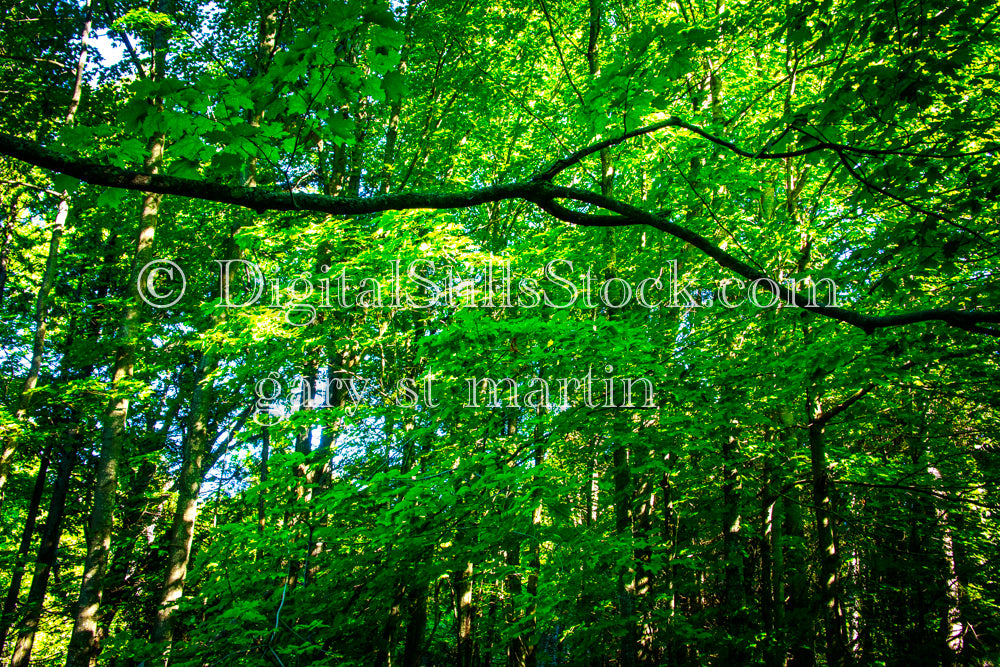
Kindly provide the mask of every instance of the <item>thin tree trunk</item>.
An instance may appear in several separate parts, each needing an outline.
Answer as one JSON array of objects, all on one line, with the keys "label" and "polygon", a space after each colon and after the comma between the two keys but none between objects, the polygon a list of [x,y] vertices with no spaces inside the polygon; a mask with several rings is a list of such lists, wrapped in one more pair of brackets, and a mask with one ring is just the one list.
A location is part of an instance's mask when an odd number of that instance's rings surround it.
[{"label": "thin tree trunk", "polygon": [[66,501],[71,481],[71,473],[77,461],[77,453],[80,443],[79,435],[76,425],[71,425],[68,431],[68,440],[63,449],[37,555],[32,581],[24,607],[25,611],[20,623],[10,667],[29,667],[31,653],[43,610],[43,605],[50,576],[56,564],[57,551],[61,536]]},{"label": "thin tree trunk", "polygon": [[[621,622],[626,629],[620,643],[620,664],[626,667],[635,667],[638,659],[638,636],[635,619],[636,604],[635,599],[635,570],[629,567],[618,572],[617,592],[618,600],[618,612]],[[628,448],[619,445],[613,453],[614,475],[615,529],[619,540],[631,540],[632,524],[631,504],[632,500],[632,483]]]},{"label": "thin tree trunk", "polygon": [[[60,198],[50,240],[46,267],[37,297],[35,311],[35,330],[32,353],[28,374],[23,384],[16,414],[18,420],[25,420],[30,404],[31,395],[37,385],[46,337],[46,317],[48,309],[48,297],[57,271],[59,247],[69,212],[69,195],[64,192]],[[72,126],[82,95],[82,80],[89,56],[89,38],[92,22],[91,0],[86,0],[84,21],[81,31],[81,50],[78,58],[70,101],[64,121],[67,126]],[[12,458],[16,451],[13,441],[8,441],[0,452],[0,503],[3,498],[3,492],[9,473]],[[3,280],[6,281],[6,267],[4,259]],[[2,285],[0,285],[0,300],[2,300]],[[7,253],[4,246],[4,258]]]},{"label": "thin tree trunk", "polygon": [[13,236],[13,229],[21,213],[20,201],[23,193],[23,188],[13,190],[11,197],[11,202],[4,220],[4,224],[0,241],[0,305],[2,305],[5,297],[8,274],[8,260],[9,250]]},{"label": "thin tree trunk", "polygon": [[173,420],[169,413],[164,421],[164,426],[153,439],[153,443],[143,446],[137,453],[142,457],[142,462],[129,481],[127,494],[121,509],[121,521],[114,537],[119,546],[115,551],[106,576],[99,621],[99,636],[107,636],[118,612],[120,603],[135,594],[128,577],[134,562],[135,548],[143,532],[147,533],[148,544],[166,496],[150,497],[149,488],[154,480],[157,466],[148,455],[162,448]]},{"label": "thin tree trunk", "polygon": [[839,555],[836,547],[834,529],[830,512],[829,477],[825,452],[824,420],[816,418],[810,426],[809,437],[813,486],[813,502],[816,520],[817,542],[817,555],[819,562],[819,597],[826,641],[827,662],[832,667],[841,667],[849,663],[839,593]]},{"label": "thin tree trunk", "polygon": [[[808,600],[809,591],[808,572],[805,555],[804,536],[804,523],[799,502],[793,497],[785,506],[785,522],[784,533],[789,539],[789,547],[786,560],[788,564],[786,570],[789,575],[787,591],[786,616],[788,631],[789,652],[788,667],[812,667],[815,663],[814,634],[814,614],[810,608]],[[793,439],[783,435],[784,460],[790,460],[793,452]],[[792,488],[788,495],[798,495],[798,488]]]},{"label": "thin tree trunk", "polygon": [[740,500],[740,485],[737,468],[738,444],[734,435],[724,436],[722,448],[723,466],[722,476],[723,480],[723,545],[725,564],[725,575],[723,607],[724,611],[724,626],[728,629],[730,636],[723,653],[725,664],[745,664],[747,657],[745,646],[745,605]]},{"label": "thin tree trunk", "polygon": [[392,667],[395,650],[397,632],[401,621],[401,607],[406,588],[405,583],[400,579],[397,583],[393,593],[388,614],[381,634],[378,641],[378,648],[374,663],[376,667]]},{"label": "thin tree trunk", "polygon": [[43,494],[50,460],[51,444],[46,447],[41,457],[41,461],[36,480],[30,500],[21,540],[15,559],[15,564],[11,576],[11,580],[0,617],[0,658],[4,657],[3,652],[13,622],[21,587],[27,564],[27,560]]},{"label": "thin tree trunk", "polygon": [[[956,548],[949,515],[939,501],[934,503],[934,514],[936,522],[936,528],[939,532],[941,548],[940,556],[943,572],[943,580],[940,585],[944,600],[944,612],[940,620],[939,638],[937,642],[944,665],[956,665],[962,662],[961,656],[964,646],[965,625],[962,613],[963,589],[959,576],[956,554]],[[927,472],[939,483],[942,478],[941,472],[934,465],[927,465]]]},{"label": "thin tree trunk", "polygon": [[781,667],[785,661],[785,584],[783,534],[783,499],[780,492],[781,483],[780,466],[779,435],[775,428],[770,428],[765,438],[772,449],[765,462],[764,473],[762,515],[762,541],[761,603],[766,636],[764,663],[769,667]]},{"label": "thin tree trunk", "polygon": [[268,481],[268,469],[270,453],[270,434],[268,426],[263,426],[261,433],[261,445],[262,449],[260,466],[259,471],[259,484],[260,492],[258,498],[258,537],[260,541],[256,554],[256,559],[259,563],[263,557],[263,537],[266,527],[266,519],[265,488]]},{"label": "thin tree trunk", "polygon": [[947,658],[954,665],[965,664],[969,661],[965,652],[983,648],[965,614],[969,599],[966,589],[967,584],[968,560],[962,540],[955,537],[955,533],[960,532],[964,522],[964,515],[959,511],[953,510],[942,515],[943,527],[945,532],[942,548],[947,570],[947,612],[942,621],[942,632],[947,651]]},{"label": "thin tree trunk", "polygon": [[634,524],[634,536],[640,546],[636,547],[633,554],[636,565],[635,587],[634,593],[640,626],[637,641],[637,664],[647,667],[653,667],[657,664],[651,618],[653,575],[649,567],[652,555],[651,539],[652,535],[652,517],[656,497],[653,491],[653,484],[647,479],[639,489]]},{"label": "thin tree trunk", "polygon": [[69,202],[64,198],[59,201],[57,214],[51,233],[46,267],[37,297],[35,311],[35,331],[30,368],[22,387],[16,415],[17,419],[22,420],[26,417],[29,409],[31,394],[37,385],[45,344],[47,329],[46,317],[48,309],[48,297],[53,284],[58,264],[58,255],[60,242],[69,212]]},{"label": "thin tree trunk", "polygon": [[203,460],[211,443],[208,421],[212,401],[211,374],[216,366],[215,358],[207,352],[202,358],[198,367],[188,420],[187,436],[184,440],[182,465],[178,482],[178,500],[170,531],[170,537],[166,575],[159,599],[151,638],[154,643],[165,643],[164,650],[168,655],[172,635],[172,623],[178,600],[182,595],[198,511],[198,498],[204,476]]},{"label": "thin tree trunk", "polygon": [[785,577],[783,540],[784,500],[779,497],[774,497],[775,487],[773,464],[769,463],[769,470],[764,495],[772,500],[764,506],[764,538],[762,547],[765,555],[764,576],[764,602],[768,608],[766,625],[770,636],[765,661],[768,666],[779,666],[784,664],[785,644]]},{"label": "thin tree trunk", "polygon": [[[532,513],[529,552],[529,573],[526,585],[526,591],[530,600],[527,612],[530,619],[527,625],[525,635],[525,667],[536,667],[538,660],[537,644],[535,642],[537,623],[537,599],[541,565],[540,550],[541,541],[538,534],[541,523],[543,503],[540,490],[536,486],[534,508]],[[536,443],[535,456],[535,470],[538,471],[544,462],[543,434],[540,424],[536,424],[534,435]],[[545,408],[539,405],[538,415],[544,414]]]},{"label": "thin tree trunk", "polygon": [[[177,486],[178,498],[170,529],[167,565],[163,585],[161,589],[151,634],[151,642],[162,645],[165,665],[168,661],[173,635],[173,624],[178,602],[183,593],[199,508],[199,495],[205,475],[224,450],[209,453],[216,434],[209,426],[214,396],[212,376],[219,363],[213,353],[204,352],[195,373],[194,384],[183,444],[183,457]],[[226,243],[225,257],[232,260],[238,253],[234,235],[230,235]],[[231,286],[228,280],[219,286],[224,299],[228,300]],[[213,327],[221,323],[222,315],[213,315],[210,320]]]},{"label": "thin tree trunk", "polygon": [[[398,136],[398,127],[400,120],[402,105],[402,100],[396,100],[390,106],[390,110],[388,124],[385,136],[385,143],[383,155],[383,167],[380,177],[379,192],[386,195],[390,190],[395,149]],[[405,61],[400,66],[400,72],[405,71]]]},{"label": "thin tree trunk", "polygon": [[[668,454],[666,458],[667,467],[660,482],[663,511],[662,543],[668,545],[667,558],[668,564],[664,570],[666,580],[663,584],[664,607],[669,615],[671,626],[675,621],[677,607],[676,584],[677,567],[673,563],[678,555],[678,517],[675,509],[673,489],[670,479],[675,459],[675,454]],[[670,664],[681,661],[673,631],[669,633],[663,648],[664,660]]]},{"label": "thin tree trunk", "polygon": [[[390,103],[389,116],[385,135],[382,166],[378,179],[378,192],[386,195],[390,190],[396,155],[396,147],[403,100],[401,96]],[[402,77],[406,74],[410,39],[412,34],[411,27],[411,20],[414,8],[418,4],[418,0],[408,0],[403,23],[403,29],[405,40],[400,62],[397,68],[397,74]]]},{"label": "thin tree trunk", "polygon": [[[348,194],[352,197],[361,196],[361,187],[364,163],[364,147],[370,116],[367,100],[363,98],[358,102],[355,113],[355,142],[350,153],[350,166],[348,184]],[[363,64],[362,68],[367,77],[367,66]]]},{"label": "thin tree trunk", "polygon": [[427,622],[427,602],[428,588],[426,584],[409,586],[406,605],[409,621],[407,625],[403,656],[403,667],[419,667],[422,663],[424,640]]},{"label": "thin tree trunk", "polygon": [[[599,499],[599,474],[596,469],[597,462],[594,456],[588,456],[587,478],[585,492],[586,507],[584,520],[587,527],[591,527],[593,523],[597,521],[597,506]],[[591,443],[592,449],[596,443]]]},{"label": "thin tree trunk", "polygon": [[[47,331],[46,315],[48,308],[48,297],[53,284],[58,262],[58,250],[69,211],[68,199],[62,198],[59,203],[57,215],[52,229],[45,272],[37,295],[34,318],[35,322],[35,331],[31,359],[28,374],[22,386],[15,418],[20,421],[27,418],[32,394],[37,385],[44,349]],[[17,450],[15,440],[6,438],[0,456],[0,503],[2,503],[4,490],[14,456]]]},{"label": "thin tree trunk", "polygon": [[[507,576],[506,581],[507,592],[510,599],[510,613],[509,620],[510,624],[517,624],[521,619],[518,607],[518,600],[521,596],[523,589],[519,570],[521,562],[520,554],[521,542],[513,533],[507,540],[506,550],[504,561],[511,570]],[[525,667],[526,663],[525,646],[525,639],[521,633],[515,633],[510,638],[507,649],[507,667]]]},{"label": "thin tree trunk", "polygon": [[458,667],[473,667],[473,638],[472,634],[473,614],[473,563],[468,561],[464,569],[456,571],[453,576],[456,602]]},{"label": "thin tree trunk", "polygon": [[[146,193],[142,200],[139,229],[136,240],[133,265],[127,287],[127,301],[120,325],[119,339],[112,371],[111,394],[104,421],[89,530],[87,553],[81,584],[81,590],[74,618],[74,624],[65,667],[92,667],[100,650],[97,622],[108,564],[113,528],[118,478],[130,400],[123,387],[132,378],[137,346],[137,331],[141,321],[143,300],[137,283],[140,271],[151,260],[161,195]],[[158,133],[148,143],[149,154],[144,165],[148,173],[157,173],[162,160],[164,136]],[[162,72],[163,48],[157,55],[157,71]]]}]

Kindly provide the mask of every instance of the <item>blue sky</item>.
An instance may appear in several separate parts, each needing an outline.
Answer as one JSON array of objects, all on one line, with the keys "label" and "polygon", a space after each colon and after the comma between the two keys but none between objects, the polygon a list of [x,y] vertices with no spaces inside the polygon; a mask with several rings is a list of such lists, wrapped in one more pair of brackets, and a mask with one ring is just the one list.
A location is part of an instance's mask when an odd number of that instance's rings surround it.
[{"label": "blue sky", "polygon": [[106,32],[102,32],[91,37],[90,44],[95,50],[101,54],[104,66],[111,66],[119,62],[124,56],[124,47],[118,44],[114,44]]}]

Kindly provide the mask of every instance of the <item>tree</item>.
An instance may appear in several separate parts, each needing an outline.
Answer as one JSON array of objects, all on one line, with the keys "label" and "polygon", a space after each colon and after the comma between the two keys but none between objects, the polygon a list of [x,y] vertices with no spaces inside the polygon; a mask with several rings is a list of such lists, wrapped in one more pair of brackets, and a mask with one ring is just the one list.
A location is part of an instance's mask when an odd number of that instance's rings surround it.
[{"label": "tree", "polygon": [[[412,1],[261,4],[222,2],[14,5],[1,19],[0,82],[12,95],[0,122],[3,339],[0,479],[6,480],[3,514],[22,539],[2,547],[13,572],[3,626],[16,638],[15,664],[58,658],[74,664],[767,664],[988,664],[997,650],[996,504],[997,242],[997,9],[978,0],[934,10],[915,0],[784,4]],[[118,64],[81,61],[81,24],[108,35],[124,53]],[[52,609],[75,618],[74,630],[49,630]],[[43,526],[28,592],[25,588],[36,523]]]}]

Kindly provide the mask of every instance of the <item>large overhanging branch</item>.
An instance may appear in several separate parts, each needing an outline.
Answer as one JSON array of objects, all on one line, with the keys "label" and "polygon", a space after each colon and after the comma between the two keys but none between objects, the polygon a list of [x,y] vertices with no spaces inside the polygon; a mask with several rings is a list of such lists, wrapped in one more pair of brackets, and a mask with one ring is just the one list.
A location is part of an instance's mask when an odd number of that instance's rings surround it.
[{"label": "large overhanging branch", "polygon": [[188,179],[118,168],[87,159],[70,157],[24,140],[0,132],[0,152],[28,163],[63,174],[94,185],[144,192],[172,195],[241,206],[262,213],[266,211],[308,211],[338,215],[360,215],[395,210],[464,208],[509,199],[524,198],[525,191],[537,187],[523,182],[455,193],[409,193],[362,198],[336,197],[306,193],[297,193],[276,189],[232,186],[217,182]]},{"label": "large overhanging branch", "polygon": [[[771,152],[764,149],[756,152],[744,149],[695,125],[688,123],[677,117],[670,117],[662,121],[627,132],[622,135],[597,142],[559,160],[535,176],[533,180],[550,180],[560,172],[584,159],[588,156],[636,137],[653,133],[669,127],[681,128],[698,135],[742,157],[756,159],[783,159],[802,156],[821,151],[829,151],[835,153],[843,160],[845,154],[854,154],[870,156],[898,156],[931,159],[948,159],[971,156],[990,152],[997,149],[990,147],[972,152],[944,154],[928,152],[923,153],[894,149],[877,149],[858,147],[822,140],[801,131],[812,143],[807,146],[789,151]],[[782,136],[793,127],[788,127]]]},{"label": "large overhanging branch", "polygon": [[[883,316],[868,315],[847,309],[815,303],[813,299],[797,293],[725,251],[704,237],[661,216],[614,199],[584,190],[553,185],[550,180],[561,171],[603,148],[670,126],[685,127],[749,157],[779,157],[787,154],[751,154],[676,119],[671,119],[583,149],[547,168],[530,180],[452,193],[401,193],[359,198],[288,192],[278,189],[231,186],[220,183],[152,174],[110,166],[90,159],[67,156],[26,140],[0,132],[0,153],[99,186],[179,196],[240,206],[259,212],[300,210],[336,215],[360,215],[395,210],[468,208],[486,203],[517,199],[534,203],[555,218],[575,225],[609,227],[613,226],[646,225],[671,235],[697,248],[725,268],[776,293],[782,301],[820,315],[844,322],[870,333],[875,330],[924,322],[939,321],[967,331],[1000,337],[1000,330],[981,326],[985,324],[1000,324],[1000,312],[961,311],[949,309],[933,309]],[[557,203],[556,199],[576,201],[614,213],[599,215],[579,212]]]}]

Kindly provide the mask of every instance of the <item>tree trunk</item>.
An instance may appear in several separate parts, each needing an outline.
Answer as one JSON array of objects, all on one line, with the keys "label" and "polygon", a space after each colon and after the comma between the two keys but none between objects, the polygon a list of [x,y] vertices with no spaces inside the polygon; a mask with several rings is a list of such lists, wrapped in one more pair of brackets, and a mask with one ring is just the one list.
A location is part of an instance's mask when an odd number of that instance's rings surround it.
[{"label": "tree trunk", "polygon": [[742,518],[740,508],[740,483],[737,469],[738,445],[736,438],[730,435],[724,436],[722,449],[723,465],[722,475],[723,479],[723,543],[725,570],[723,609],[723,627],[727,628],[729,635],[723,654],[725,664],[746,664],[747,654],[745,648],[745,598],[743,566],[743,551],[741,529]]},{"label": "tree trunk", "polygon": [[[53,284],[58,262],[59,246],[69,211],[69,202],[64,198],[60,200],[50,239],[47,261],[41,284],[38,291],[34,315],[35,325],[32,353],[28,374],[23,382],[15,417],[21,422],[27,418],[32,394],[37,385],[47,332],[48,295]],[[3,495],[13,458],[17,450],[14,439],[6,438],[5,443],[0,453],[0,504],[3,500]]]},{"label": "tree trunk", "polygon": [[763,508],[762,583],[765,628],[769,636],[766,647],[765,664],[771,667],[785,665],[785,578],[783,538],[784,501],[777,493],[778,485],[773,461],[768,461],[765,484],[763,491],[766,500]]},{"label": "tree trunk", "polygon": [[15,564],[11,576],[11,580],[0,617],[0,658],[4,657],[3,652],[13,621],[23,579],[27,564],[27,559],[45,486],[47,473],[50,460],[51,444],[46,447],[41,457],[41,462],[29,504],[19,548],[15,557]]},{"label": "tree trunk", "polygon": [[[518,606],[518,601],[523,592],[520,569],[521,560],[520,556],[521,542],[513,533],[506,540],[504,559],[506,564],[511,570],[506,578],[506,587],[509,599],[510,611],[507,621],[512,625],[518,623],[521,619]],[[525,646],[525,639],[520,632],[511,636],[507,649],[507,667],[525,667],[526,663]]]},{"label": "tree trunk", "polygon": [[[620,643],[620,664],[626,667],[635,667],[638,660],[638,637],[635,618],[636,607],[635,594],[635,572],[633,568],[626,568],[618,573],[617,591],[618,599],[618,612],[625,631]],[[619,445],[613,453],[615,506],[615,526],[618,539],[631,541],[632,521],[631,505],[632,501],[631,474],[628,448]]]},{"label": "tree trunk", "polygon": [[382,631],[378,639],[378,648],[374,663],[376,667],[392,667],[395,650],[397,632],[400,624],[400,618],[401,606],[405,591],[405,585],[401,579],[397,583],[391,599],[389,611]]},{"label": "tree trunk", "polygon": [[403,667],[419,667],[422,663],[424,640],[427,622],[427,597],[428,589],[426,584],[409,586],[406,605],[409,621],[407,625],[403,657]]},{"label": "tree trunk", "polygon": [[816,520],[817,542],[817,556],[819,563],[819,598],[826,641],[827,662],[832,667],[841,667],[848,664],[849,657],[847,651],[843,617],[839,594],[839,557],[836,546],[834,529],[830,512],[829,475],[826,460],[824,427],[826,422],[816,418],[810,426],[809,437],[813,486],[813,502]]},{"label": "tree trunk", "polygon": [[162,448],[173,417],[168,413],[164,426],[153,438],[153,442],[142,447],[137,452],[142,459],[138,469],[133,472],[128,484],[128,490],[122,506],[120,524],[115,533],[114,538],[118,546],[109,565],[101,607],[99,625],[99,636],[106,636],[112,625],[122,602],[135,594],[129,575],[136,559],[135,554],[137,544],[144,531],[150,536],[160,515],[160,508],[164,502],[164,496],[150,498],[148,491],[154,479],[157,466],[148,455]]},{"label": "tree trunk", "polygon": [[[113,367],[110,399],[104,421],[89,531],[87,553],[67,658],[66,667],[91,667],[100,650],[97,628],[97,615],[103,593],[113,528],[118,476],[130,400],[122,386],[132,379],[137,341],[137,330],[141,321],[142,299],[137,282],[141,269],[151,260],[161,195],[147,194],[143,197],[132,269],[127,287],[128,297],[120,325],[119,339]],[[158,133],[150,141],[146,168],[149,173],[157,173],[162,159],[164,136]]]},{"label": "tree trunk", "polygon": [[43,355],[47,329],[46,317],[48,308],[48,296],[53,284],[58,262],[59,246],[69,212],[69,203],[65,198],[60,200],[56,217],[51,234],[46,267],[38,293],[35,310],[35,332],[31,360],[28,374],[23,384],[16,415],[17,419],[22,420],[26,417],[30,404],[31,394],[37,385]]},{"label": "tree trunk", "polygon": [[260,541],[256,554],[256,559],[259,563],[263,557],[263,537],[266,527],[266,513],[265,491],[268,480],[268,469],[270,453],[270,434],[268,426],[263,426],[261,432],[261,460],[259,470],[259,486],[260,492],[258,498],[258,537]]},{"label": "tree trunk", "polygon": [[[21,390],[16,417],[20,421],[26,417],[30,404],[31,395],[37,384],[46,338],[46,317],[48,309],[48,298],[58,265],[59,247],[69,212],[69,197],[64,191],[57,206],[57,214],[53,224],[45,270],[37,297],[35,312],[35,332],[29,371]],[[84,21],[81,31],[81,49],[76,68],[71,97],[64,123],[68,126],[72,126],[82,95],[82,81],[89,55],[89,38],[92,22],[92,11],[91,0],[86,0]],[[16,451],[13,441],[8,441],[0,451],[0,504],[3,499],[3,493],[13,456]],[[5,237],[2,263],[2,281],[0,285],[0,302],[3,295],[3,288],[6,281],[6,241]]]},{"label": "tree trunk", "polygon": [[[395,150],[398,137],[398,132],[403,100],[399,97],[390,103],[389,117],[385,134],[382,167],[378,179],[378,191],[382,194],[388,193],[390,189],[396,154]],[[403,22],[403,28],[405,40],[400,62],[397,68],[398,76],[405,76],[407,69],[407,58],[409,47],[409,42],[412,35],[411,26],[412,14],[418,0],[407,0],[406,10]]]},{"label": "tree trunk", "polygon": [[[668,545],[667,556],[667,565],[664,569],[666,581],[661,584],[663,590],[664,606],[669,616],[671,626],[675,621],[674,617],[677,610],[676,581],[677,566],[672,563],[677,559],[679,523],[677,513],[675,509],[673,487],[670,480],[675,459],[675,454],[667,454],[666,459],[666,467],[660,483],[663,525],[662,526],[662,543]],[[672,630],[666,638],[663,650],[664,655],[663,660],[669,664],[681,662],[681,657],[678,644]]]},{"label": "tree trunk", "polygon": [[[815,664],[814,633],[814,614],[810,608],[809,599],[808,569],[805,556],[804,524],[800,504],[795,497],[801,495],[796,487],[792,487],[788,493],[792,500],[786,503],[784,515],[785,523],[783,532],[788,537],[788,548],[785,558],[788,565],[785,569],[789,576],[785,614],[788,630],[789,667],[811,667]],[[794,439],[782,435],[784,455],[783,460],[790,461],[793,454]]]},{"label": "tree trunk", "polygon": [[172,623],[178,599],[182,596],[198,511],[199,494],[205,473],[203,461],[211,444],[208,422],[212,400],[211,375],[216,366],[216,361],[211,354],[205,353],[199,363],[191,403],[186,434],[184,441],[182,465],[178,482],[178,500],[170,531],[167,570],[160,596],[151,637],[152,643],[164,643],[164,653],[169,654],[169,646],[172,639]]},{"label": "tree trunk", "polygon": [[8,260],[9,250],[13,236],[13,229],[21,213],[20,201],[24,189],[15,189],[11,196],[11,202],[5,216],[3,229],[0,235],[0,305],[3,304],[8,276]]},{"label": "tree trunk", "polygon": [[[543,505],[540,491],[536,490],[535,494],[535,503],[532,515],[531,526],[531,540],[529,550],[529,573],[526,585],[526,590],[530,600],[528,612],[530,620],[526,628],[525,639],[525,661],[526,667],[536,667],[538,660],[537,644],[535,642],[537,623],[537,606],[538,584],[540,576],[540,551],[541,541],[538,534],[541,523]],[[535,439],[537,443],[535,453],[535,471],[539,470],[544,462],[544,449],[542,443],[542,433],[540,425],[535,425]],[[544,408],[540,407],[537,414],[542,414]]]},{"label": "tree trunk", "polygon": [[[780,437],[778,429],[788,425],[780,423],[767,432],[765,439],[771,447],[771,452],[766,455],[762,493],[761,586],[761,603],[764,629],[767,634],[764,651],[764,663],[769,667],[781,667],[785,662],[785,578],[783,532],[784,508],[782,495]],[[781,411],[777,416],[782,417],[785,413]]]},{"label": "tree trunk", "polygon": [[473,667],[473,638],[472,631],[474,610],[473,605],[473,563],[469,560],[464,569],[456,571],[453,576],[456,602],[455,602],[457,622],[457,663],[458,667]]},{"label": "tree trunk", "polygon": [[55,565],[61,534],[66,502],[71,480],[71,473],[77,461],[77,451],[80,444],[77,426],[70,426],[60,461],[37,556],[31,584],[19,627],[10,667],[29,667],[32,648],[43,610],[43,605],[50,576]]}]

